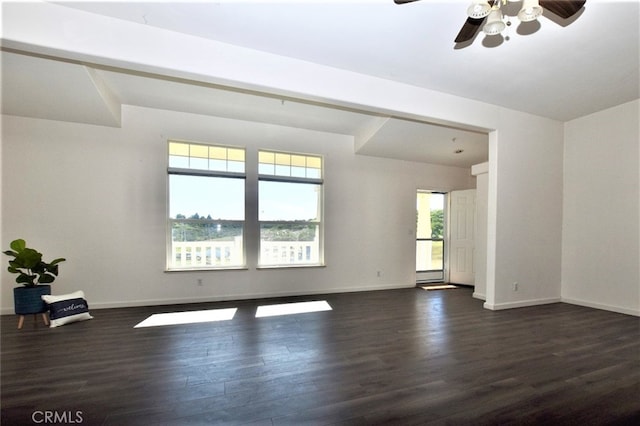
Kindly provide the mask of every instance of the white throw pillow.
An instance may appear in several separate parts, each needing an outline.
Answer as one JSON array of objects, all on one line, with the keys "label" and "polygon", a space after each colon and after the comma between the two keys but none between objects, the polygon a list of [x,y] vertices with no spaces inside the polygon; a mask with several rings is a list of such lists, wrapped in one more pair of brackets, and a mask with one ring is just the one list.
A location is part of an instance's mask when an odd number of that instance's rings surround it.
[{"label": "white throw pillow", "polygon": [[52,328],[67,324],[74,322],[88,320],[93,318],[90,314],[88,308],[88,304],[85,298],[83,291],[78,291],[71,293],[57,296],[53,295],[45,295],[41,296],[43,301],[49,305],[50,328]]}]

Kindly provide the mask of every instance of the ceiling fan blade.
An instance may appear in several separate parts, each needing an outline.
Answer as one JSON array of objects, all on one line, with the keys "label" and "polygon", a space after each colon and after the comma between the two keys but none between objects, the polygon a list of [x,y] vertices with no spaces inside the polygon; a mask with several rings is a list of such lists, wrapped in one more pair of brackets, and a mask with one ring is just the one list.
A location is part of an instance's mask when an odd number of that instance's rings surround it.
[{"label": "ceiling fan blade", "polygon": [[551,12],[555,14],[564,19],[570,18],[582,8],[586,2],[586,0],[571,0],[573,1],[565,0],[566,1],[558,0],[540,0],[539,3],[542,8]]},{"label": "ceiling fan blade", "polygon": [[[481,27],[486,18],[473,18],[469,17],[463,25],[455,40],[455,43],[460,43],[471,40],[476,34]],[[488,2],[490,6],[494,6],[495,0],[489,0]]]},{"label": "ceiling fan blade", "polygon": [[397,4],[403,4],[417,1],[419,0],[394,0],[394,3]]},{"label": "ceiling fan blade", "polygon": [[486,18],[482,18],[478,19],[469,17],[463,25],[460,31],[455,39],[455,43],[460,43],[471,40],[476,34],[481,27]]}]

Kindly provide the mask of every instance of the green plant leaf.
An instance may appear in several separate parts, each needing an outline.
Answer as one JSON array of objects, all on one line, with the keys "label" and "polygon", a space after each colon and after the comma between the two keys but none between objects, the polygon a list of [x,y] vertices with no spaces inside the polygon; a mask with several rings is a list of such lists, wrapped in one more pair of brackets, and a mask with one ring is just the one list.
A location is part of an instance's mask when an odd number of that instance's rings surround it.
[{"label": "green plant leaf", "polygon": [[23,273],[22,273],[16,278],[16,282],[22,284],[33,286],[35,283],[34,281],[36,277],[35,275],[30,275]]},{"label": "green plant leaf", "polygon": [[10,246],[12,250],[2,252],[14,258],[9,260],[8,272],[18,274],[15,282],[30,287],[37,286],[39,283],[46,284],[52,283],[56,278],[58,274],[58,264],[66,260],[65,258],[57,258],[49,264],[42,260],[43,254],[34,249],[26,247],[26,242],[20,238],[11,242]]},{"label": "green plant leaf", "polygon": [[49,265],[48,271],[47,272],[54,275],[55,276],[57,276],[59,270],[58,265]]},{"label": "green plant leaf", "polygon": [[32,269],[36,267],[42,260],[42,254],[35,250],[30,248],[26,248],[19,253],[14,262],[18,264],[16,266],[21,268]]},{"label": "green plant leaf", "polygon": [[47,264],[41,260],[37,263],[37,264],[31,267],[31,271],[36,274],[42,274],[47,272]]},{"label": "green plant leaf", "polygon": [[51,275],[47,273],[48,274],[44,274],[40,275],[39,280],[38,278],[38,283],[45,284],[51,283],[55,280],[55,276]]},{"label": "green plant leaf", "polygon": [[26,244],[25,240],[21,239],[17,239],[13,241],[10,244],[11,249],[12,249],[18,253],[22,251],[26,248]]}]

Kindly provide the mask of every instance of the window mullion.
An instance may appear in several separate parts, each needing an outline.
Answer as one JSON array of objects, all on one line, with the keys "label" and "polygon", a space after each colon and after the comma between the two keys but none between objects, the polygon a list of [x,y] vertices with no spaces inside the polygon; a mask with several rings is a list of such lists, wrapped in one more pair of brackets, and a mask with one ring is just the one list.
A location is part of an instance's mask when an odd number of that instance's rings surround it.
[{"label": "window mullion", "polygon": [[236,172],[214,171],[182,168],[178,168],[168,167],[168,173],[174,175],[188,175],[192,176],[215,177],[219,177],[234,178],[245,179],[246,177],[245,173]]},{"label": "window mullion", "polygon": [[264,181],[282,182],[289,183],[313,184],[322,185],[323,183],[323,179],[315,178],[308,178],[285,176],[260,175],[258,177],[259,180]]}]

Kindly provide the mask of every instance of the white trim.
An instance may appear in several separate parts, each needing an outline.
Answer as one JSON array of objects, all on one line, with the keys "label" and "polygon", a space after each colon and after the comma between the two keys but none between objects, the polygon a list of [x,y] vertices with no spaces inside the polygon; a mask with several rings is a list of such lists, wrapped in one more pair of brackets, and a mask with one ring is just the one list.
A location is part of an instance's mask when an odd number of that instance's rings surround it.
[{"label": "white trim", "polygon": [[633,309],[610,305],[600,303],[596,303],[578,299],[568,298],[562,297],[561,300],[564,304],[565,303],[582,306],[592,308],[614,312],[624,314],[636,316],[640,317],[640,310]]},{"label": "white trim", "polygon": [[472,165],[471,169],[471,173],[474,177],[480,174],[484,174],[489,172],[489,165],[488,161],[483,163],[477,164],[476,165]]},{"label": "white trim", "polygon": [[227,178],[246,179],[246,172],[233,172],[210,170],[169,167],[167,169],[168,174],[173,175],[197,176],[204,177],[218,177]]},{"label": "white trim", "polygon": [[486,296],[485,294],[481,294],[476,292],[475,291],[472,295],[473,298],[479,299],[485,301],[486,301]]},{"label": "white trim", "polygon": [[562,302],[560,298],[549,298],[545,299],[535,299],[513,302],[500,303],[496,304],[484,303],[483,307],[487,309],[494,310],[500,310],[516,308],[534,306],[546,304],[558,303]]},{"label": "white trim", "polygon": [[[276,297],[299,296],[319,294],[344,293],[385,290],[408,288],[415,288],[415,284],[398,284],[392,285],[371,286],[354,288],[349,287],[326,289],[321,291],[289,292],[245,294],[240,294],[216,297],[189,298],[175,299],[152,299],[136,301],[128,301],[97,303],[90,304],[90,309],[103,309],[129,307],[150,306],[172,304],[200,303],[239,300],[262,299]],[[492,305],[484,303],[484,308],[491,310],[499,310],[556,303],[565,303],[640,317],[640,310],[631,309],[563,297],[561,298],[540,299],[517,302],[504,303]],[[14,309],[9,307],[0,309],[0,315],[14,315]],[[484,300],[485,296],[474,292],[472,297]]]},{"label": "white trim", "polygon": [[486,213],[487,217],[486,230],[486,258],[485,291],[486,301],[491,305],[495,303],[496,297],[496,283],[497,247],[498,211],[497,207],[498,189],[498,163],[499,159],[498,146],[498,131],[493,131],[489,133],[489,167],[487,189],[487,209]]},{"label": "white trim", "polygon": [[313,178],[299,177],[278,175],[258,174],[258,181],[286,182],[284,183],[294,183],[311,184],[322,185],[324,182],[322,178]]},{"label": "white trim", "polygon": [[[334,288],[318,290],[308,290],[300,292],[292,291],[269,293],[236,294],[232,295],[197,297],[174,299],[152,299],[133,301],[120,301],[97,303],[93,303],[88,300],[90,310],[131,307],[168,305],[194,303],[208,303],[226,301],[238,301],[256,299],[263,299],[280,297],[301,296],[323,294],[346,293],[369,291],[390,290],[396,289],[415,288],[415,283],[403,283],[399,284],[391,284],[376,286],[359,287],[357,288],[350,287]],[[10,314],[14,314],[13,308],[5,308],[0,311],[1,315]]]}]

